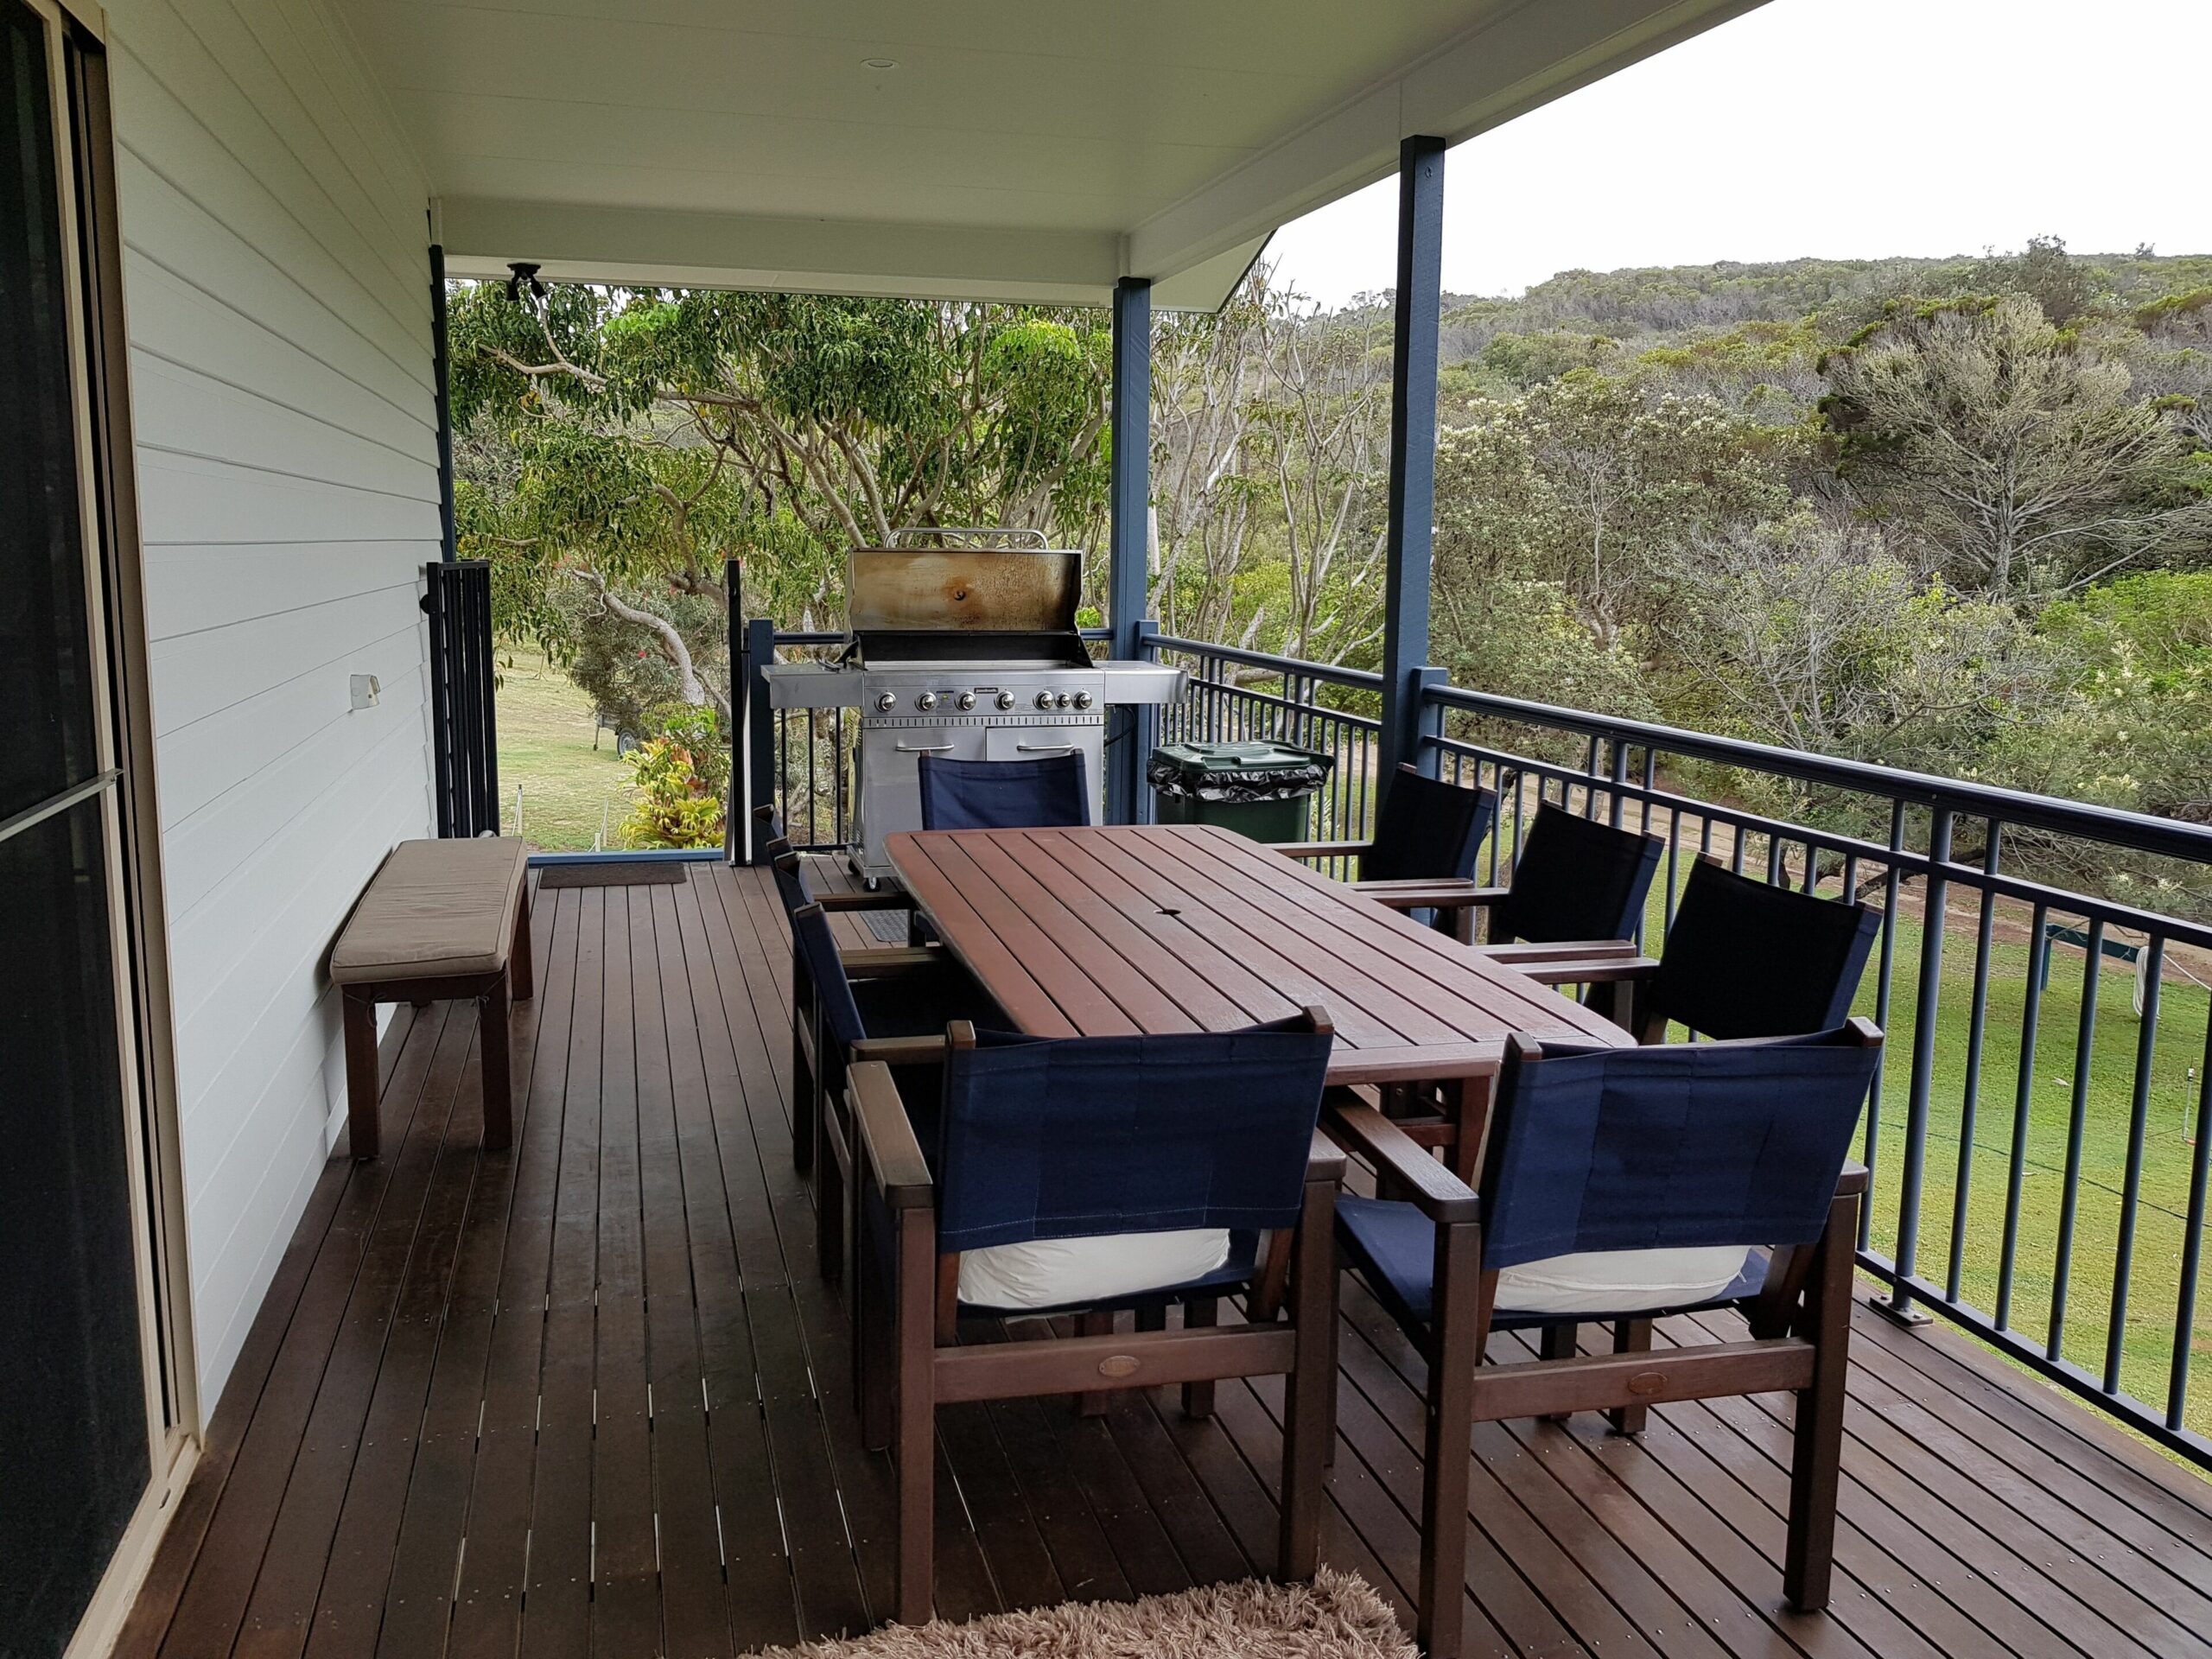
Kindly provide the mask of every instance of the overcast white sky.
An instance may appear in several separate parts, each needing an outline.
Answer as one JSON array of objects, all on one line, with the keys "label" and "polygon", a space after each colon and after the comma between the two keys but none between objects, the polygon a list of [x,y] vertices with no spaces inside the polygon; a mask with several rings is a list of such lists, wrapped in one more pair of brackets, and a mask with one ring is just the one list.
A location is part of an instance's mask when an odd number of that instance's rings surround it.
[{"label": "overcast white sky", "polygon": [[[2126,251],[2145,241],[2164,253],[2212,251],[2212,194],[2206,189],[2208,144],[2212,144],[2212,0],[1771,0],[1768,5],[1451,150],[1447,158],[1443,277],[1447,291],[1512,295],[1560,270],[1825,257],[1938,256],[2020,246],[2031,234],[2059,234],[2075,252]],[[1298,288],[1330,306],[1393,283],[1396,183],[1389,179],[1283,228],[1268,254]]]}]

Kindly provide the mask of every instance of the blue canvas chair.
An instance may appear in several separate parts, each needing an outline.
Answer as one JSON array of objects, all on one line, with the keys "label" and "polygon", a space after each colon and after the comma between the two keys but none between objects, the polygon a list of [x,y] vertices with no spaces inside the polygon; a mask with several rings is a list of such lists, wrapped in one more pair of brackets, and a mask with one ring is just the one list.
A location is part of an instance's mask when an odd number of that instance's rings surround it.
[{"label": "blue canvas chair", "polygon": [[1556,959],[1516,961],[1519,969],[1550,984],[1616,984],[1628,988],[1615,1017],[1648,1043],[1663,1041],[1670,1024],[1711,1039],[1783,1037],[1832,1028],[1842,1022],[1856,995],[1879,924],[1879,914],[1868,906],[1827,899],[1733,873],[1716,859],[1705,856],[1693,865],[1659,959],[1579,957],[1567,946]]},{"label": "blue canvas chair", "polygon": [[1665,843],[1658,837],[1623,830],[1542,801],[1516,849],[1509,886],[1482,889],[1479,901],[1488,918],[1485,954],[1510,960],[1516,954],[1536,957],[1567,955],[1635,955],[1633,941]]},{"label": "blue canvas chair", "polygon": [[[939,950],[875,949],[849,952],[839,950],[830,931],[828,914],[818,903],[802,903],[789,912],[793,940],[794,1042],[791,1114],[794,1160],[814,1175],[818,1264],[825,1279],[839,1278],[846,1261],[858,1167],[844,1103],[846,1076],[856,1058],[899,1065],[907,1087],[926,1100],[933,1093],[944,1030],[954,1020],[1003,1018],[974,980]],[[779,880],[791,879],[785,863],[779,862]]]},{"label": "blue canvas chair", "polygon": [[[807,878],[803,862],[783,836],[770,806],[755,812],[763,827],[779,831],[765,842],[787,919],[799,909],[812,904],[833,916],[842,912],[913,908],[912,899],[901,892],[817,892]],[[817,1018],[813,978],[795,952],[791,988],[793,1015],[792,1073],[796,1096],[811,1103],[817,1091],[811,1045]],[[865,979],[886,978],[938,963],[940,958],[914,959],[891,951],[868,949],[859,971]],[[804,1114],[793,1110],[794,1162],[803,1173],[810,1168],[814,1141],[810,1109]]]},{"label": "blue canvas chair", "polygon": [[1082,753],[1073,751],[1062,754],[1013,761],[965,761],[925,754],[918,760],[923,828],[931,830],[1084,826],[1090,823],[1090,798]]},{"label": "blue canvas chair", "polygon": [[[923,1623],[932,1611],[935,1409],[941,1403],[1186,1385],[1185,1408],[1205,1410],[1217,1379],[1287,1373],[1279,1573],[1286,1580],[1310,1579],[1317,1564],[1325,1445],[1332,1434],[1327,1371],[1336,1295],[1330,1234],[1343,1154],[1314,1131],[1332,1036],[1325,1015],[1311,1009],[1301,1019],[1237,1033],[1046,1040],[953,1026],[946,1035],[942,1104],[933,1130],[916,1123],[888,1067],[868,1062],[852,1067],[849,1096],[866,1170],[855,1323],[861,1334],[865,1439],[894,1446],[899,1518],[897,1618]],[[1093,1258],[1115,1263],[1145,1243],[1224,1233],[1208,1270],[1056,1306],[963,1303],[963,1257],[1074,1241],[1108,1247]],[[968,1312],[1002,1318],[1073,1315],[1078,1336],[958,1345],[957,1319]],[[1249,1296],[1248,1324],[1216,1326],[1217,1299],[1238,1291]],[[1167,1309],[1185,1308],[1181,1328],[1167,1329]],[[1135,1316],[1135,1331],[1114,1332],[1121,1313]]]},{"label": "blue canvas chair", "polygon": [[[1879,915],[1868,906],[1828,899],[1733,873],[1715,857],[1705,856],[1693,865],[1660,959],[1589,954],[1566,960],[1516,960],[1513,965],[1549,984],[1586,984],[1591,1001],[1649,1044],[1662,1043],[1674,1024],[1706,1039],[1751,1039],[1789,1037],[1835,1028],[1847,1018],[1878,930]],[[1649,1344],[1649,1320],[1621,1325],[1615,1336],[1622,1351],[1635,1351]],[[1563,1323],[1548,1329],[1545,1339],[1560,1351],[1573,1352],[1578,1332]],[[1621,1419],[1628,1433],[1641,1429],[1643,1414],[1635,1409]]]},{"label": "blue canvas chair", "polygon": [[1469,938],[1474,911],[1496,899],[1495,891],[1480,887],[1473,878],[1480,847],[1496,821],[1497,798],[1494,791],[1468,788],[1425,777],[1410,765],[1402,765],[1392,777],[1377,812],[1374,838],[1367,842],[1319,842],[1278,843],[1275,849],[1297,860],[1356,859],[1357,890],[1395,910],[1430,914],[1438,927]]},{"label": "blue canvas chair", "polygon": [[[1616,1421],[1668,1402],[1789,1389],[1796,1395],[1783,1591],[1794,1608],[1816,1611],[1828,1601],[1858,1216],[1867,1174],[1845,1159],[1882,1047],[1878,1031],[1859,1020],[1812,1038],[1588,1051],[1510,1039],[1478,1196],[1370,1106],[1332,1102],[1325,1122],[1338,1142],[1390,1178],[1402,1199],[1341,1198],[1337,1234],[1343,1255],[1427,1358],[1428,1375],[1418,1634],[1433,1659],[1455,1659],[1461,1637],[1471,1423],[1604,1409]],[[1481,1363],[1493,1332],[1549,1331],[1588,1319],[1643,1323],[1668,1313],[1727,1308],[1747,1316],[1748,1340],[1585,1357],[1545,1342],[1535,1359],[1512,1344],[1497,1364]]]}]

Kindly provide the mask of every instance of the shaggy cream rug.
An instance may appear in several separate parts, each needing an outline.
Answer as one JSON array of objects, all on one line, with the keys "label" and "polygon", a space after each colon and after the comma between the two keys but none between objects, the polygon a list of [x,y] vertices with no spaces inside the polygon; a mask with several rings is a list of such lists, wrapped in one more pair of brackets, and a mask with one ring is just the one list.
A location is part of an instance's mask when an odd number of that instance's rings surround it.
[{"label": "shaggy cream rug", "polygon": [[986,1617],[961,1625],[936,1621],[924,1627],[888,1626],[864,1637],[762,1653],[755,1659],[1414,1659],[1415,1650],[1380,1594],[1357,1576],[1323,1569],[1312,1585],[1283,1586],[1253,1580],[1204,1587],[1135,1602],[1071,1604]]}]

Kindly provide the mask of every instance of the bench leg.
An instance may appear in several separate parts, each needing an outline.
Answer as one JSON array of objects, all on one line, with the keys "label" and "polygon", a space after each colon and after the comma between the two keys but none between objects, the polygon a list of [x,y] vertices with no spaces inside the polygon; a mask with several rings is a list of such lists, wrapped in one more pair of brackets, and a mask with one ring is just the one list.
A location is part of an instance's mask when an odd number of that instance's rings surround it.
[{"label": "bench leg", "polygon": [[379,1084],[375,1001],[371,995],[347,987],[340,991],[346,1073],[348,1128],[351,1155],[357,1160],[376,1159],[379,1149],[378,1103]]},{"label": "bench leg", "polygon": [[531,917],[530,885],[526,874],[522,887],[514,935],[512,942],[509,975],[512,1001],[530,1001],[534,995],[534,966],[531,950]]},{"label": "bench leg", "polygon": [[512,1109],[510,995],[508,979],[503,975],[481,1000],[480,1040],[483,1107],[482,1146],[488,1150],[504,1149],[511,1143]]}]

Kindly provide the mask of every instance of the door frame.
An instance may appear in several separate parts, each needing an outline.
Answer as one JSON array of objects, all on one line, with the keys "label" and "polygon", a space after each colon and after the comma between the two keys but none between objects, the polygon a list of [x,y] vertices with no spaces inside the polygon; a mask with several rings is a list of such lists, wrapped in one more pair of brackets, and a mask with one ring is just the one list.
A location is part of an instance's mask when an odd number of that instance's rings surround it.
[{"label": "door frame", "polygon": [[96,756],[102,802],[134,1260],[137,1283],[149,1468],[149,1483],[66,1651],[66,1659],[106,1654],[113,1645],[202,1447],[202,1423],[192,1315],[154,743],[116,175],[105,13],[86,0],[22,0],[46,24],[63,243],[75,256],[65,289],[92,664],[94,670]]}]

